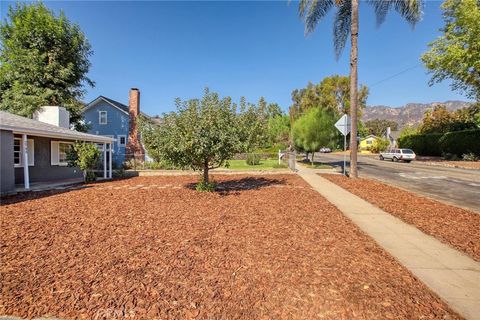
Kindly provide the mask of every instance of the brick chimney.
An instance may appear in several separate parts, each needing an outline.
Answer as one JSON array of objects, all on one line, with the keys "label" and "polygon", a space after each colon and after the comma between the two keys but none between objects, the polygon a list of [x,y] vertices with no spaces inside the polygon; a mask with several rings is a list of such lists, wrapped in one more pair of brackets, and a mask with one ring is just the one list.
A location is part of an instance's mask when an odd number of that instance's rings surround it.
[{"label": "brick chimney", "polygon": [[127,145],[126,150],[126,160],[129,160],[133,158],[144,161],[145,152],[142,145],[141,146],[138,130],[138,118],[140,114],[140,91],[136,88],[131,88],[129,95],[129,133]]}]

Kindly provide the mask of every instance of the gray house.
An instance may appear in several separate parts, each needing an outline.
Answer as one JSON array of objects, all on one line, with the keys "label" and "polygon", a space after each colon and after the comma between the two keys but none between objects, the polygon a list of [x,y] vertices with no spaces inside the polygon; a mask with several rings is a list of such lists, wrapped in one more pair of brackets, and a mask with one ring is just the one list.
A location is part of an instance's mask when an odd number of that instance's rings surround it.
[{"label": "gray house", "polygon": [[21,187],[29,191],[31,183],[58,182],[81,178],[83,173],[77,167],[68,167],[66,157],[67,151],[75,141],[82,141],[95,143],[103,149],[103,168],[104,178],[112,178],[112,172],[111,161],[106,161],[111,158],[113,138],[84,133],[69,129],[69,113],[62,107],[51,106],[43,108],[31,119],[11,114],[0,110],[0,195],[15,193],[16,189]]}]

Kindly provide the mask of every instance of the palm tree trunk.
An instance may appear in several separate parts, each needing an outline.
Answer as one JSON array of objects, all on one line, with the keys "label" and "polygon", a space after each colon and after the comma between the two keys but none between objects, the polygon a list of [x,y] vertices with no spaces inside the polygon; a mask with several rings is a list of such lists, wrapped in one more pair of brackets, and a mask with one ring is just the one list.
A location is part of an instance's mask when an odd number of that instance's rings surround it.
[{"label": "palm tree trunk", "polygon": [[351,115],[350,154],[350,178],[358,178],[357,163],[357,116],[358,94],[357,90],[358,88],[358,49],[358,0],[352,0],[351,25],[351,41],[350,64],[350,111]]}]

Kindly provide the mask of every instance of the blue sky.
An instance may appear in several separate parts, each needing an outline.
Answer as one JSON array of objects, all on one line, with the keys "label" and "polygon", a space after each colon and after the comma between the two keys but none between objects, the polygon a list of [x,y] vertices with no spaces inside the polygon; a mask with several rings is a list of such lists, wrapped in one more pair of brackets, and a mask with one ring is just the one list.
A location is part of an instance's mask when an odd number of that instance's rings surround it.
[{"label": "blue sky", "polygon": [[[86,103],[101,94],[127,104],[129,87],[138,87],[141,91],[141,107],[144,112],[154,115],[175,109],[173,102],[176,97],[184,99],[202,96],[203,88],[207,86],[223,95],[229,95],[237,101],[244,95],[248,101],[255,102],[263,95],[269,102],[278,102],[286,111],[291,103],[291,90],[305,86],[308,81],[319,82],[323,77],[335,74],[348,74],[348,45],[339,61],[335,60],[332,41],[332,15],[322,22],[314,33],[305,37],[304,26],[298,16],[298,3],[285,1],[260,1],[238,2],[228,1],[206,2],[163,2],[159,1],[139,2],[50,1],[45,4],[56,12],[62,8],[71,21],[78,23],[90,42],[94,51],[89,77],[96,82],[95,88],[89,88],[85,99]],[[418,57],[427,49],[427,44],[440,34],[438,30],[443,24],[439,1],[427,1],[423,20],[413,29],[394,12],[390,13],[383,25],[377,29],[373,9],[364,3],[360,4],[359,83],[371,86],[368,104],[399,106],[409,102],[432,102],[466,98],[450,90],[448,83],[437,84],[432,87],[427,86],[429,78]],[[9,2],[1,1],[1,15],[4,20]],[[409,68],[412,69],[386,81],[381,81]]]}]

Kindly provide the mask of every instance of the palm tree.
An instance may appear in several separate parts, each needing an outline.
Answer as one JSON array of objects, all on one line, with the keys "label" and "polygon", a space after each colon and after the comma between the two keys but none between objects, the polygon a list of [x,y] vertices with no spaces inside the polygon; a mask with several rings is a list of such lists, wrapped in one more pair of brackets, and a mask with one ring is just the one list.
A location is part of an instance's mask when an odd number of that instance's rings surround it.
[{"label": "palm tree", "polygon": [[[318,24],[332,8],[336,9],[334,20],[334,47],[337,60],[345,46],[348,36],[351,35],[350,68],[350,96],[351,132],[350,153],[351,163],[350,178],[358,178],[357,163],[357,110],[358,96],[357,92],[358,84],[357,68],[358,62],[358,48],[357,44],[358,34],[358,0],[300,0],[299,7],[299,14],[305,24],[305,30],[306,34],[313,32]],[[420,20],[422,14],[423,0],[370,0],[366,2],[373,7],[375,11],[378,26],[383,23],[388,12],[393,9],[399,13],[409,23],[413,26]]]}]

